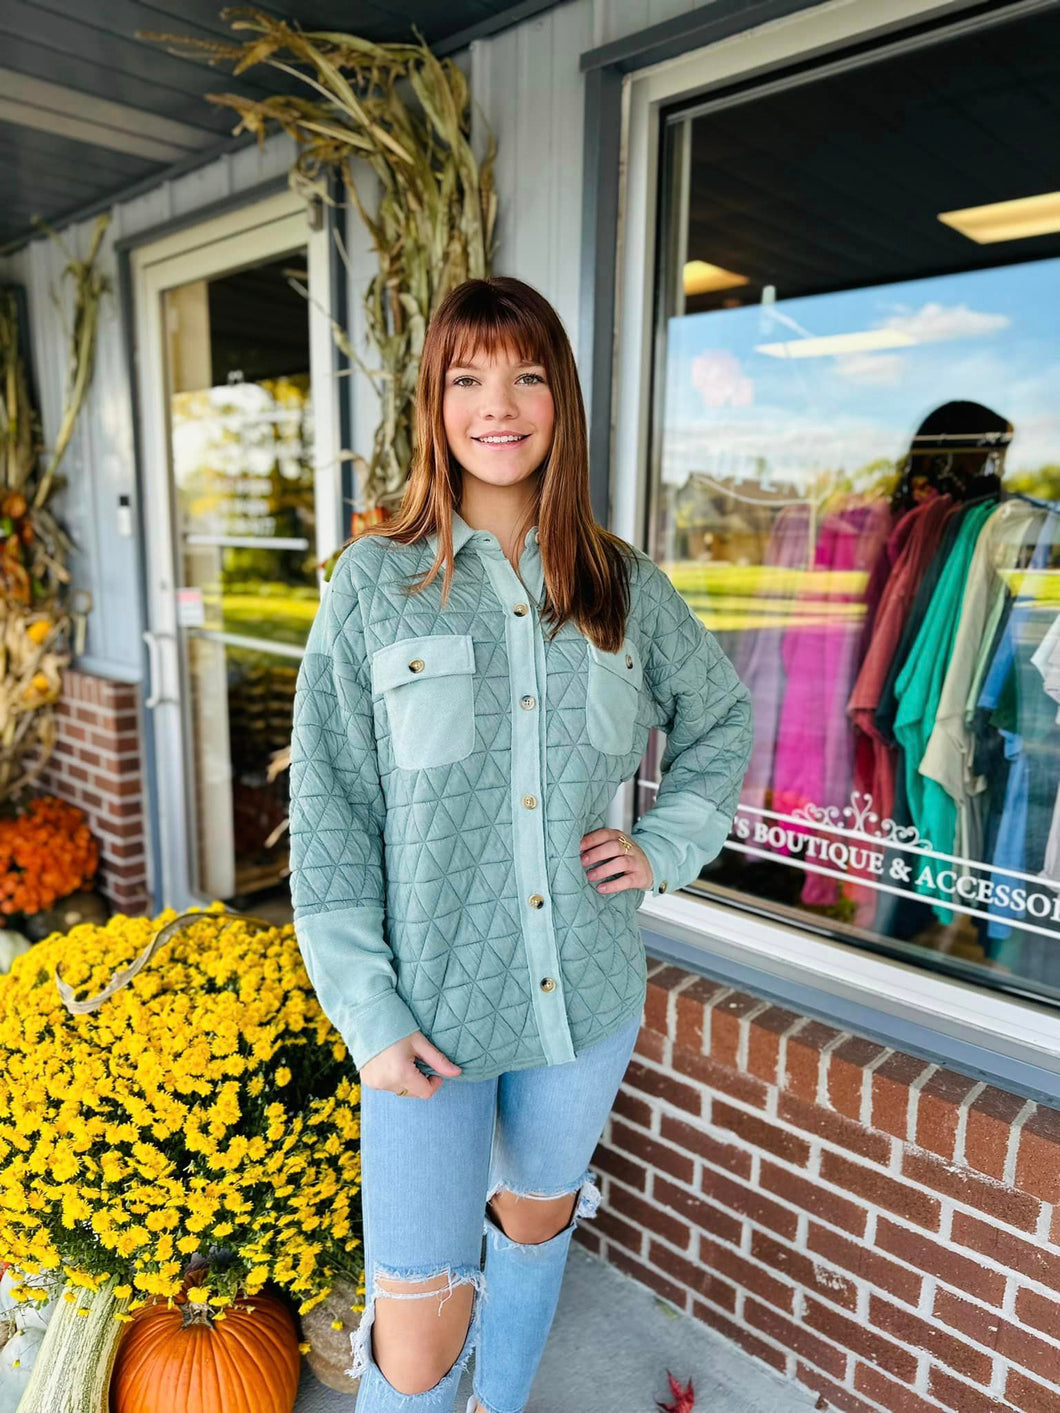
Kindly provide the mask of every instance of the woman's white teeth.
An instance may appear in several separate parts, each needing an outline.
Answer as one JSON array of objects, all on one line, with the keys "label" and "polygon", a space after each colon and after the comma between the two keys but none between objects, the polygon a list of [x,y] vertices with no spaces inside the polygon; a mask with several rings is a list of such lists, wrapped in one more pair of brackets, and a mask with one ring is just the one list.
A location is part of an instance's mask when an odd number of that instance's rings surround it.
[{"label": "woman's white teeth", "polygon": [[502,436],[480,437],[475,439],[487,444],[504,444],[521,441],[525,439],[525,434],[518,436]]}]

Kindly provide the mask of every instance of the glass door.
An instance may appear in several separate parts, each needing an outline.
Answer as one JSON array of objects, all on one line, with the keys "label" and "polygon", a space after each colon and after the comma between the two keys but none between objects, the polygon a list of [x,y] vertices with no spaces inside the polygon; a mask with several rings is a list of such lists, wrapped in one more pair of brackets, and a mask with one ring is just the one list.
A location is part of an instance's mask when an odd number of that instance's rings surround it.
[{"label": "glass door", "polygon": [[163,904],[182,906],[219,899],[236,908],[289,916],[287,841],[288,773],[284,766],[290,735],[294,687],[304,643],[319,601],[319,565],[338,541],[340,482],[334,439],[333,390],[326,345],[314,339],[314,321],[327,306],[327,264],[302,205],[285,196],[238,214],[206,244],[185,233],[185,251],[142,266],[143,309],[141,358],[145,375],[145,513],[151,617],[148,639],[156,758],[157,824],[163,844]]}]

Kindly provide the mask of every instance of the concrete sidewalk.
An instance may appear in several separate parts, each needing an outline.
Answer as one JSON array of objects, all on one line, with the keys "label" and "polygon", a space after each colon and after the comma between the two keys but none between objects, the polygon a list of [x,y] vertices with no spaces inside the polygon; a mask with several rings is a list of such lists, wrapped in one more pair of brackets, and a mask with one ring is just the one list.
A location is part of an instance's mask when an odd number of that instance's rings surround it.
[{"label": "concrete sidewalk", "polygon": [[[684,1387],[691,1377],[695,1392],[694,1413],[802,1413],[813,1408],[816,1396],[804,1387],[785,1380],[695,1319],[679,1315],[647,1289],[573,1243],[558,1310],[526,1413],[658,1413],[656,1401],[672,1402],[667,1379],[668,1368]],[[355,1397],[327,1389],[314,1379],[305,1362],[295,1413],[354,1413]],[[454,1413],[463,1413],[472,1385],[474,1355],[461,1382]]]}]

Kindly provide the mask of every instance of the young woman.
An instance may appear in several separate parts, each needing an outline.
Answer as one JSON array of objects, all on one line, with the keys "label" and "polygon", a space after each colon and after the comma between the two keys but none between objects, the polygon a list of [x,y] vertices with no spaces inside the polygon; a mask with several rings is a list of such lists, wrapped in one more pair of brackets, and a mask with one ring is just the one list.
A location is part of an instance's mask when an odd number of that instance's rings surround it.
[{"label": "young woman", "polygon": [[[450,1413],[472,1348],[477,1350],[470,1413],[522,1413],[552,1323],[573,1230],[600,1201],[589,1164],[634,1047],[645,999],[646,959],[636,915],[643,898],[684,887],[723,846],[752,746],[749,694],[716,642],[653,561],[596,523],[590,506],[585,417],[573,355],[558,315],[538,292],[514,278],[466,281],[447,297],[427,328],[416,393],[416,453],[402,504],[393,520],[345,545],[323,596],[298,677],[292,740],[290,842],[295,931],[321,1006],[347,1043],[361,1080],[362,1201],[367,1292],[350,1374],[361,1375],[356,1413]],[[628,835],[603,823],[616,788],[635,773],[654,725],[668,733],[656,802]]]}]

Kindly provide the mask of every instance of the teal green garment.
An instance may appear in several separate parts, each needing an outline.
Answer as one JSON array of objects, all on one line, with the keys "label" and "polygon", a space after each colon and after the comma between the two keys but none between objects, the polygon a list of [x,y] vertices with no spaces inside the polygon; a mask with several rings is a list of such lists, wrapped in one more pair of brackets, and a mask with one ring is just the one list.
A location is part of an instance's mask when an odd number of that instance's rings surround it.
[{"label": "teal green garment", "polygon": [[536,527],[527,533],[517,575],[496,537],[452,515],[455,574],[444,606],[441,574],[422,592],[405,598],[402,587],[419,579],[435,559],[435,535],[407,544],[365,535],[340,555],[312,626],[297,680],[291,748],[290,861],[296,935],[321,1007],[345,1040],[357,1067],[417,1029],[463,1070],[459,1078],[485,1078],[525,1067],[566,1063],[640,1014],[645,999],[646,959],[637,914],[646,889],[600,893],[580,861],[581,836],[606,827],[607,809],[620,784],[634,776],[655,726],[668,733],[656,802],[631,831],[653,868],[652,893],[675,892],[694,880],[725,843],[751,753],[750,695],[720,647],[659,567],[630,546],[630,610],[620,650],[603,653],[570,621],[551,639],[539,611],[545,585]]},{"label": "teal green garment", "polygon": [[[918,772],[932,730],[958,627],[965,584],[976,542],[984,524],[998,508],[994,501],[967,510],[919,631],[894,686],[898,704],[894,733],[903,753],[907,798],[912,821],[931,849],[941,854],[953,854],[957,820],[956,802],[938,782]],[[914,879],[926,862],[934,869],[949,867],[942,859],[921,859],[914,852],[905,855]],[[917,885],[917,891],[929,897],[944,896],[936,887],[926,881]],[[940,921],[952,922],[952,909],[935,908]]]}]

